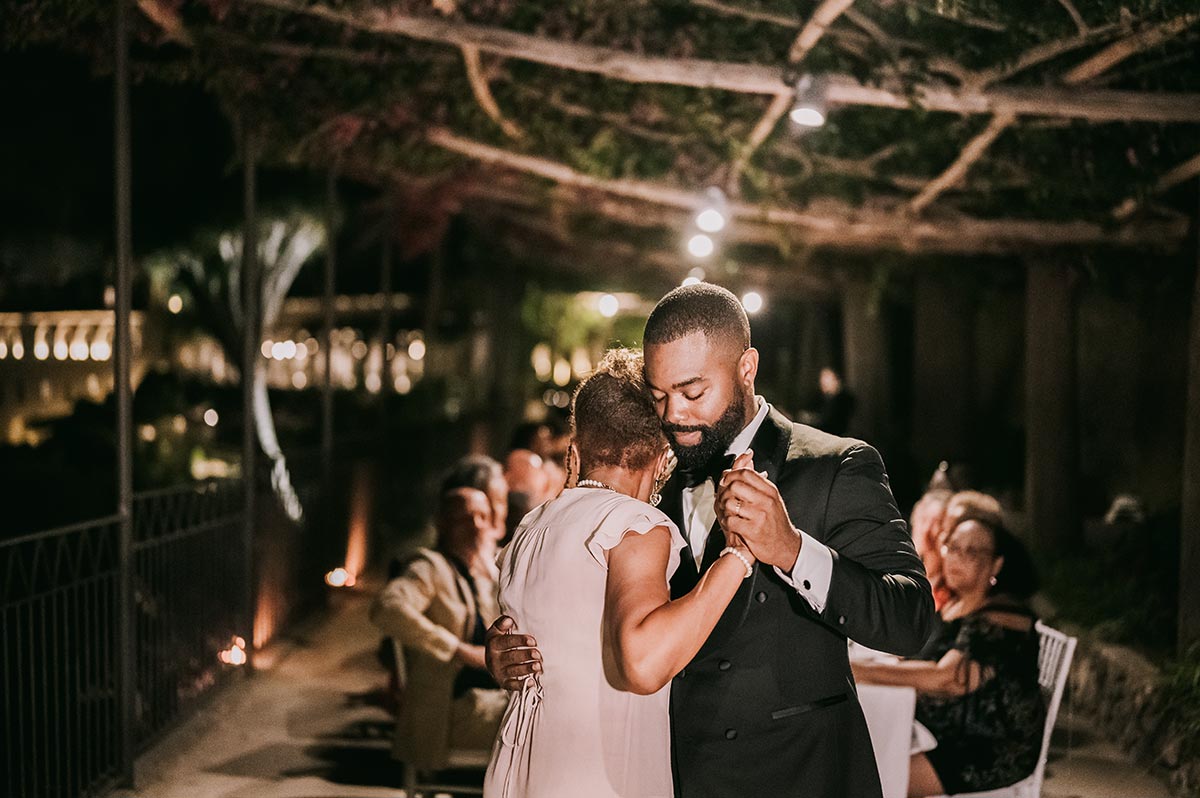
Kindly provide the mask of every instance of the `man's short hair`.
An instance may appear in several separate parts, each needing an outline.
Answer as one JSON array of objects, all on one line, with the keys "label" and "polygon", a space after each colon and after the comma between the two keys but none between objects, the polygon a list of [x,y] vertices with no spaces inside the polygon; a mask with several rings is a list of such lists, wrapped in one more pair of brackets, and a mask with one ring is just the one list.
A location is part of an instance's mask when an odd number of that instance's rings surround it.
[{"label": "man's short hair", "polygon": [[712,341],[727,342],[744,351],[750,348],[750,326],[746,313],[737,297],[725,288],[709,283],[703,282],[676,288],[668,293],[659,301],[647,320],[643,338],[643,346],[669,343],[697,332],[702,332]]}]

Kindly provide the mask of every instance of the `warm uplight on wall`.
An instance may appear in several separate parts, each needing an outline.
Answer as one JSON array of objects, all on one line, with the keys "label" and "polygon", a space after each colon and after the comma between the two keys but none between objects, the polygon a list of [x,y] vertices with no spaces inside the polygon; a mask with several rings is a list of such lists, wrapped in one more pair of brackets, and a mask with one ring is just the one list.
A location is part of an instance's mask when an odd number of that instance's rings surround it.
[{"label": "warm uplight on wall", "polygon": [[204,412],[203,417],[204,422],[210,427],[215,427],[219,421],[219,414],[215,409],[209,408]]},{"label": "warm uplight on wall", "polygon": [[111,345],[107,339],[107,335],[102,333],[98,333],[90,346],[90,355],[93,360],[100,361],[107,361],[111,355]]},{"label": "warm uplight on wall", "polygon": [[347,587],[352,587],[355,583],[354,577],[344,568],[338,567],[325,574],[325,581],[327,585],[338,588]]},{"label": "warm uplight on wall", "polygon": [[183,308],[183,301],[181,296],[177,294],[172,294],[167,301],[167,307],[170,313],[175,314],[179,314]]},{"label": "warm uplight on wall", "polygon": [[571,365],[566,359],[560,358],[554,365],[552,378],[555,384],[564,387],[570,383],[571,375]]},{"label": "warm uplight on wall", "polygon": [[19,338],[13,342],[11,349],[12,356],[15,360],[19,360],[23,359],[25,352],[23,341]]},{"label": "warm uplight on wall", "polygon": [[743,295],[741,300],[744,308],[748,314],[754,314],[760,311],[764,305],[764,301],[762,295],[755,291],[750,291]]},{"label": "warm uplight on wall", "polygon": [[423,360],[427,351],[425,342],[419,338],[415,338],[409,345],[407,350],[409,358],[415,361]]}]

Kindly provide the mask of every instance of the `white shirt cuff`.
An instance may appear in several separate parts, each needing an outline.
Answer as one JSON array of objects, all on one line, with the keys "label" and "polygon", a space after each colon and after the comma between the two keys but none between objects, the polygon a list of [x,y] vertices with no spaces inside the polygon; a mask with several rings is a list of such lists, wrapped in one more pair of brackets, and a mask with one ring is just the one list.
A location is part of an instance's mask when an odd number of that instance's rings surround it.
[{"label": "white shirt cuff", "polygon": [[823,612],[827,601],[833,571],[833,557],[830,549],[803,531],[800,532],[802,542],[798,558],[790,574],[776,567],[775,572],[796,590],[817,613]]}]

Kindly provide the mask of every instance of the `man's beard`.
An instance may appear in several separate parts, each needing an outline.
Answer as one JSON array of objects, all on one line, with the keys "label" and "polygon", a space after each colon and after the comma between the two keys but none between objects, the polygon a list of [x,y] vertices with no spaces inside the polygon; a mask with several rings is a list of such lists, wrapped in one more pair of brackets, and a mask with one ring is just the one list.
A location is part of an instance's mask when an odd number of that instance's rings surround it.
[{"label": "man's beard", "polygon": [[[677,458],[679,470],[693,472],[708,466],[718,457],[723,457],[729,446],[745,426],[745,398],[741,392],[736,392],[732,401],[717,421],[711,425],[682,425],[664,424],[664,430],[670,439],[672,448]],[[683,446],[677,442],[676,435],[691,432],[701,432],[701,441],[693,446]]]}]

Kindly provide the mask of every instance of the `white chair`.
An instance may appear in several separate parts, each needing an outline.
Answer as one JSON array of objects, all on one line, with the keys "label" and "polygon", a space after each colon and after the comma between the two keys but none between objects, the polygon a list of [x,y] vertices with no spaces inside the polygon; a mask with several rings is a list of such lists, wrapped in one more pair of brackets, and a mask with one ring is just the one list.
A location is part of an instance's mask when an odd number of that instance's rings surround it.
[{"label": "white chair", "polygon": [[1069,674],[1070,667],[1077,643],[1076,639],[1037,621],[1034,627],[1039,635],[1039,685],[1047,696],[1047,713],[1039,759],[1033,774],[1017,783],[1000,789],[973,793],[958,793],[952,798],[1040,798],[1048,756],[1051,737]]},{"label": "white chair", "polygon": [[[482,787],[437,784],[426,780],[429,774],[419,771],[406,761],[403,765],[404,771],[404,788],[405,798],[414,798],[439,794],[449,794],[455,796],[480,796],[483,792]],[[446,770],[486,770],[490,762],[491,750],[452,749],[448,752]],[[396,639],[391,638],[394,654],[396,682],[402,695],[406,685],[406,669],[403,648]]]}]

